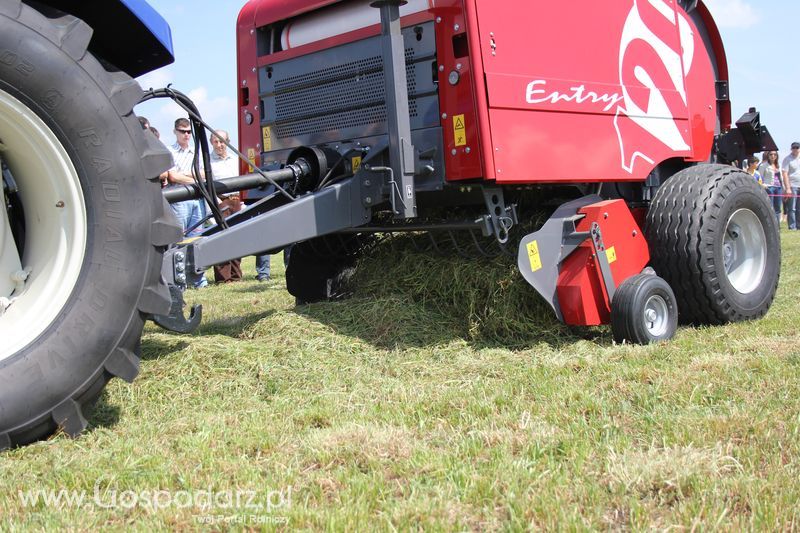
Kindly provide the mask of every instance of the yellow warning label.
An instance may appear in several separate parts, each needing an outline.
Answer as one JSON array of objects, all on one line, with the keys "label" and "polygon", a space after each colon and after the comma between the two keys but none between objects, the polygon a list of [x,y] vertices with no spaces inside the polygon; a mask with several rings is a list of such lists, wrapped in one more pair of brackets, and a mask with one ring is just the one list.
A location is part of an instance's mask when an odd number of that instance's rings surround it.
[{"label": "yellow warning label", "polygon": [[539,252],[538,241],[535,240],[527,244],[527,250],[531,268],[531,272],[536,272],[542,268],[542,264]]},{"label": "yellow warning label", "polygon": [[362,159],[360,156],[356,156],[351,159],[351,160],[352,171],[354,175],[360,168],[361,166]]},{"label": "yellow warning label", "polygon": [[466,139],[465,114],[457,115],[453,116],[454,137],[456,146],[462,146],[466,145]]},{"label": "yellow warning label", "polygon": [[607,259],[609,264],[613,263],[617,260],[617,256],[616,254],[615,247],[612,246],[606,250]]},{"label": "yellow warning label", "polygon": [[254,172],[257,165],[256,152],[257,151],[253,148],[249,148],[247,151],[247,157],[250,163],[249,173],[250,172]]},{"label": "yellow warning label", "polygon": [[268,125],[262,129],[263,145],[263,151],[267,152],[272,150],[272,144],[271,129]]}]

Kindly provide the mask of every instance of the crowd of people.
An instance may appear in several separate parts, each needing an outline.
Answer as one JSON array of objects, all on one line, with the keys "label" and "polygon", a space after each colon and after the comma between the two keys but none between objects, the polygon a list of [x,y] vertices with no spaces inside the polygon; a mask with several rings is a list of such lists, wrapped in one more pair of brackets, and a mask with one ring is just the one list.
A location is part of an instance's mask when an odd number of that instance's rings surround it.
[{"label": "crowd of people", "polygon": [[[192,139],[193,132],[190,121],[185,118],[177,118],[174,123],[175,143],[166,145],[173,157],[173,167],[160,176],[162,188],[166,189],[184,184],[195,184],[194,169],[195,148]],[[229,132],[222,130],[216,130],[208,136],[212,147],[210,158],[212,178],[217,179],[239,176],[239,159],[228,151],[230,141]],[[182,227],[184,236],[189,237],[200,235],[209,222],[209,218],[205,200],[194,199],[171,204],[172,209]],[[214,266],[214,278],[216,283],[225,283],[241,281],[243,277],[240,258]],[[243,203],[238,192],[218,196],[218,207],[224,216],[229,216],[243,209]],[[256,255],[256,280],[267,282],[270,278],[270,256],[266,254]],[[188,276],[187,284],[194,288],[203,288],[208,286],[208,280],[204,274]],[[160,140],[160,133],[143,117],[138,117],[143,129],[151,131]],[[204,171],[200,157],[200,173]]]},{"label": "crowd of people", "polygon": [[752,156],[746,163],[746,170],[765,189],[770,199],[778,222],[786,221],[789,230],[800,230],[800,202],[798,198],[800,194],[800,142],[791,143],[790,154],[781,160],[778,152],[774,151],[764,152],[761,159]]}]

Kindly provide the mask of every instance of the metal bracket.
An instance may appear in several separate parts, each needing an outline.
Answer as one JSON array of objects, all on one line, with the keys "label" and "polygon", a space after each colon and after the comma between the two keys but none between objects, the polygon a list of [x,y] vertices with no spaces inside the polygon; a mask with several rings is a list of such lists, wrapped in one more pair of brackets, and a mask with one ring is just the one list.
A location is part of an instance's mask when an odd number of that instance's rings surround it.
[{"label": "metal bracket", "polygon": [[[25,281],[31,269],[23,269],[19,243],[15,240],[18,236],[14,234],[13,221],[8,214],[13,204],[9,197],[17,191],[17,186],[11,173],[4,161],[0,158],[0,167],[2,171],[3,192],[0,196],[0,240],[0,295],[9,296],[13,293],[17,296],[23,290]],[[10,303],[2,305],[4,311],[7,307]]]},{"label": "metal bracket", "polygon": [[389,137],[389,159],[392,170],[390,174],[390,193],[395,218],[413,218],[417,216],[415,177],[415,149],[411,141],[410,115],[408,97],[405,52],[405,44],[400,23],[399,7],[406,0],[378,0],[371,2],[371,6],[380,9],[382,36],[382,52],[384,71],[386,108]]},{"label": "metal bracket", "polygon": [[484,236],[489,236],[493,234],[499,243],[504,244],[509,241],[509,233],[513,226],[518,223],[518,218],[515,203],[507,207],[505,203],[502,189],[498,187],[483,187],[483,192],[488,214],[482,217],[484,227],[483,232]]},{"label": "metal bracket", "polygon": [[729,82],[726,80],[720,80],[715,83],[716,94],[716,98],[718,102],[729,102],[730,100]]},{"label": "metal bracket", "polygon": [[162,277],[169,286],[176,286],[182,291],[187,288],[187,268],[192,261],[187,261],[187,248],[179,245],[166,251],[162,263]]},{"label": "metal bracket", "polygon": [[597,222],[593,222],[590,232],[595,258],[600,269],[604,284],[608,297],[608,301],[611,302],[616,291],[616,285],[614,281],[609,262],[606,249],[603,241],[601,228]]},{"label": "metal bracket", "polygon": [[590,195],[562,204],[538,231],[525,236],[521,241],[518,252],[518,267],[523,277],[551,306],[559,320],[563,320],[557,294],[557,282],[561,263],[581,245],[591,234],[586,232],[576,232],[576,225],[584,216],[577,213],[581,208],[602,200],[598,195]]},{"label": "metal bracket", "polygon": [[196,305],[192,306],[188,319],[184,317],[183,310],[185,306],[185,302],[183,298],[183,291],[175,285],[170,284],[169,287],[171,299],[171,307],[168,315],[152,315],[153,322],[166,330],[178,333],[191,333],[198,327],[202,319],[202,305]]}]

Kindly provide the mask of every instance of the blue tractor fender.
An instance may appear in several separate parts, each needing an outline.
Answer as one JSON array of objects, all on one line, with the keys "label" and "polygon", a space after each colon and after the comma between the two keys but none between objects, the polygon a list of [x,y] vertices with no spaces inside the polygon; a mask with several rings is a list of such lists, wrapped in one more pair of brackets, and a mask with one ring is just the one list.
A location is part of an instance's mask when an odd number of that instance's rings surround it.
[{"label": "blue tractor fender", "polygon": [[38,0],[35,6],[46,13],[48,7],[80,18],[92,28],[94,32],[88,49],[96,56],[131,76],[135,77],[172,63],[174,59],[174,52],[170,27],[164,18],[144,0]]}]

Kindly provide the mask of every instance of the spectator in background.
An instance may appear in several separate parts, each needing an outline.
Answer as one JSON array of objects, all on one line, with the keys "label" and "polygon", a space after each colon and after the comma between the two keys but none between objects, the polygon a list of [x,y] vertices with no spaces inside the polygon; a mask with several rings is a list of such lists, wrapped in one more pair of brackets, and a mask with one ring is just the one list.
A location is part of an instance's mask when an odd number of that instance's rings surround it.
[{"label": "spectator in background", "polygon": [[[167,182],[167,188],[179,184],[195,184],[192,167],[195,154],[194,148],[190,142],[192,137],[192,132],[189,120],[185,118],[177,118],[174,124],[174,133],[176,137],[176,141],[173,145],[168,147],[173,157],[174,167],[168,171]],[[188,200],[171,204],[172,209],[182,226],[184,235],[189,236],[199,235],[202,231],[202,222],[205,217],[205,206],[201,200]],[[202,288],[209,286],[204,273],[197,278],[189,280],[195,288]]]},{"label": "spectator in background", "polygon": [[747,161],[746,172],[754,177],[755,181],[760,185],[764,186],[763,179],[761,175],[757,169],[758,169],[760,161],[757,157],[751,156]]},{"label": "spectator in background", "polygon": [[787,212],[788,218],[788,226],[790,230],[794,229],[798,229],[798,213],[800,206],[797,196],[800,191],[800,142],[794,142],[791,146],[791,153],[783,161],[781,168],[786,194],[791,195],[789,199]]},{"label": "spectator in background", "polygon": [[[221,130],[217,130],[209,137],[214,151],[210,154],[210,162],[214,179],[239,176],[238,159],[228,152],[226,143],[230,141],[228,132]],[[241,259],[235,259],[224,263],[214,266],[214,276],[217,283],[242,281]],[[241,210],[242,204],[240,196],[238,192],[219,196],[221,200],[219,206],[223,216],[227,217]]]},{"label": "spectator in background", "polygon": [[256,278],[258,281],[265,282],[270,280],[270,255],[266,254],[262,254],[260,255],[256,255],[256,270],[257,274]]},{"label": "spectator in background", "polygon": [[156,128],[151,126],[149,129],[152,134],[158,139],[160,140],[160,133]]},{"label": "spectator in background", "polygon": [[774,151],[764,152],[764,160],[759,167],[759,171],[762,177],[775,212],[778,224],[780,225],[781,219],[781,209],[783,202],[782,198],[784,187],[780,165],[778,152]]}]

